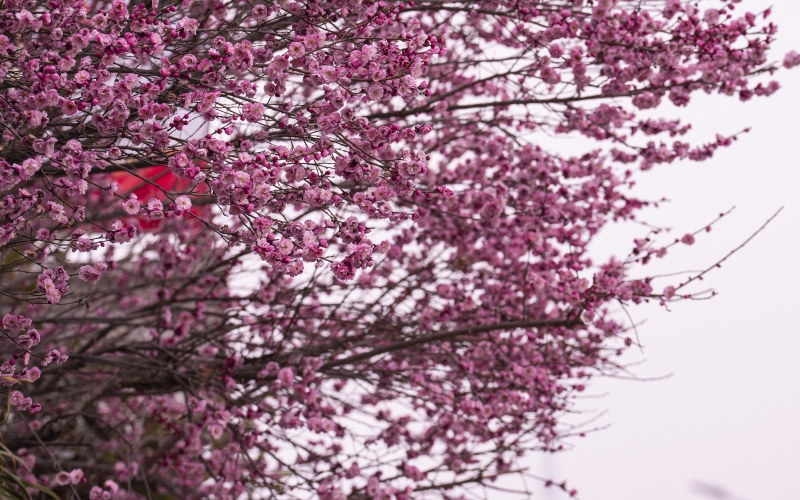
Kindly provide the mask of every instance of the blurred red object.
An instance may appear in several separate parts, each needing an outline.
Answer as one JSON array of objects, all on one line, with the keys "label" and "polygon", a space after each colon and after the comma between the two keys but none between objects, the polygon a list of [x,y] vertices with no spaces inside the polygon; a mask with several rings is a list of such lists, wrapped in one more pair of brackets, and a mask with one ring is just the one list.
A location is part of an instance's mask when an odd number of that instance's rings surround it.
[{"label": "blurred red object", "polygon": [[[143,168],[137,170],[138,177],[126,171],[112,173],[111,177],[118,185],[118,194],[127,198],[130,194],[134,194],[142,205],[146,205],[148,201],[154,198],[166,203],[165,211],[171,202],[164,192],[179,193],[190,191],[193,185],[191,181],[177,176],[166,166],[152,166]],[[143,213],[135,218],[140,222],[142,229],[156,229],[160,224],[160,219],[149,220]],[[201,184],[195,188],[194,193],[206,193],[206,184]],[[195,214],[199,214],[199,208],[195,207],[189,211]]]}]

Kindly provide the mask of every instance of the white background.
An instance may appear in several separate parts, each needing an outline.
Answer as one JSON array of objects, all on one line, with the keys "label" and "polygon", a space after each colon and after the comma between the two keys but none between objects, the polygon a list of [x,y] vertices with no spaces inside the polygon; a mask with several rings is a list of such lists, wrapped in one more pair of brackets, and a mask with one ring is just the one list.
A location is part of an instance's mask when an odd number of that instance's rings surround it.
[{"label": "white background", "polygon": [[[638,195],[653,199],[667,196],[672,202],[646,214],[646,221],[674,228],[673,237],[695,230],[735,204],[736,210],[691,247],[682,246],[670,254],[666,264],[673,270],[698,269],[713,263],[744,240],[782,205],[785,210],[764,232],[704,281],[720,293],[713,301],[680,303],[667,312],[656,306],[633,308],[634,319],[648,321],[637,329],[645,349],[626,359],[646,361],[634,370],[641,378],[673,374],[662,381],[597,380],[589,393],[606,397],[580,402],[583,409],[609,410],[600,420],[611,428],[574,440],[575,449],[553,456],[534,456],[526,460],[533,473],[568,480],[583,500],[699,500],[703,498],[800,500],[800,330],[797,326],[800,315],[800,191],[800,67],[775,74],[783,88],[773,96],[742,103],[736,98],[697,96],[688,108],[662,110],[694,125],[693,137],[707,143],[718,132],[728,135],[751,125],[752,131],[708,162],[666,164],[639,175]],[[735,13],[758,12],[774,4],[771,18],[781,27],[770,58],[779,62],[790,49],[800,50],[800,0],[743,0]],[[614,228],[602,235],[596,250],[602,255],[627,253],[634,228]],[[534,498],[569,498],[560,491],[535,489]],[[520,498],[489,491],[489,498]],[[707,485],[705,495],[698,491],[698,482]]]}]

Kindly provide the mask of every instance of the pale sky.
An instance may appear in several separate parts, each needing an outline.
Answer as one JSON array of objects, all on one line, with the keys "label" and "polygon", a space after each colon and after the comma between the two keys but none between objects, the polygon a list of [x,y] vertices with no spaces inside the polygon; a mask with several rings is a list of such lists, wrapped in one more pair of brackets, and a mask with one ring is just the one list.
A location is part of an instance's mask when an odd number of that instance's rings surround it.
[{"label": "pale sky", "polygon": [[[659,269],[672,271],[707,267],[743,241],[780,207],[785,207],[780,216],[759,236],[704,281],[720,293],[711,301],[677,304],[669,313],[656,306],[633,308],[634,319],[647,321],[638,330],[645,352],[632,351],[631,361],[645,359],[634,371],[643,378],[672,374],[667,380],[644,382],[613,380],[596,381],[591,393],[609,395],[580,403],[584,409],[608,410],[600,422],[611,427],[575,441],[575,449],[547,459],[537,455],[528,460],[532,472],[568,480],[583,500],[702,500],[694,485],[697,481],[731,492],[715,498],[787,500],[800,500],[800,331],[797,320],[800,315],[800,234],[800,124],[800,68],[776,74],[783,88],[773,97],[742,103],[735,98],[697,97],[687,109],[664,111],[693,123],[696,137],[712,139],[716,131],[726,135],[750,126],[753,131],[706,162],[663,165],[639,176],[638,194],[651,198],[668,197],[672,202],[648,214],[647,221],[674,228],[674,237],[698,228],[735,205],[734,212],[691,247],[681,246]],[[773,4],[772,18],[781,26],[771,59],[780,61],[791,48],[800,51],[800,0],[742,0],[736,11],[759,11]],[[603,235],[597,249],[601,256],[629,249],[633,230],[615,229]],[[548,491],[533,498],[569,498],[560,492]],[[490,492],[490,498],[520,498]]]}]

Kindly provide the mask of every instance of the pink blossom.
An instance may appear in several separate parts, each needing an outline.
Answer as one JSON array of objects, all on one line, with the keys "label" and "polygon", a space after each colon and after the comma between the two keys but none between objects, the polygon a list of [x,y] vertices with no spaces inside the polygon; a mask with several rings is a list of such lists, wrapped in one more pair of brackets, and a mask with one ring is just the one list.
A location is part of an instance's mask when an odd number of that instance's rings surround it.
[{"label": "pink blossom", "polygon": [[68,100],[64,100],[62,104],[62,113],[67,116],[71,116],[77,113],[77,107],[74,102]]},{"label": "pink blossom", "polygon": [[320,74],[325,82],[332,82],[336,81],[337,77],[337,71],[335,67],[331,66],[323,66],[320,70]]},{"label": "pink blossom", "polygon": [[79,273],[79,278],[84,281],[92,284],[96,284],[100,277],[100,272],[93,266],[81,266]]},{"label": "pink blossom", "polygon": [[49,303],[58,303],[61,298],[61,294],[53,280],[49,278],[44,278],[39,285],[43,292],[44,292]]},{"label": "pink blossom", "polygon": [[[682,109],[706,91],[735,102],[768,97],[778,90],[782,69],[771,65],[776,26],[762,16],[686,0],[651,1],[581,0],[466,2],[290,1],[216,4],[204,0],[142,3],[112,0],[100,6],[65,0],[42,4],[7,0],[0,37],[0,109],[5,162],[0,160],[0,250],[14,258],[4,268],[2,378],[15,411],[43,412],[30,428],[22,417],[7,420],[3,433],[14,440],[38,429],[43,445],[19,452],[24,461],[48,459],[48,447],[82,467],[48,482],[99,500],[125,497],[125,483],[146,497],[141,485],[208,498],[240,498],[252,491],[305,492],[324,500],[344,500],[346,494],[407,500],[420,493],[458,498],[513,470],[533,450],[556,451],[563,443],[565,418],[593,376],[621,374],[620,357],[634,344],[619,308],[695,298],[680,285],[652,288],[660,275],[646,267],[674,244],[693,244],[692,234],[674,241],[658,231],[626,243],[604,262],[591,254],[595,239],[614,221],[636,221],[651,205],[633,185],[640,172],[679,162],[701,162],[736,143],[736,134],[696,143]],[[590,139],[557,155],[540,144],[549,136]],[[800,54],[789,52],[784,67],[800,65]],[[662,116],[675,104],[678,116]]]},{"label": "pink blossom", "polygon": [[19,391],[12,391],[9,399],[12,405],[15,406],[19,406],[24,400],[24,395]]},{"label": "pink blossom", "polygon": [[192,202],[188,196],[178,196],[175,200],[175,204],[176,210],[184,212],[189,210],[192,206]]},{"label": "pink blossom", "polygon": [[720,10],[712,8],[705,11],[703,17],[705,21],[711,25],[715,25],[719,22],[720,16]]},{"label": "pink blossom", "polygon": [[37,367],[33,367],[28,369],[24,375],[19,378],[19,380],[27,382],[34,382],[40,378],[41,374],[41,370]]},{"label": "pink blossom", "polygon": [[783,66],[788,69],[790,69],[796,66],[800,65],[800,53],[793,51],[789,51],[785,56],[783,62]]},{"label": "pink blossom", "polygon": [[64,471],[61,471],[56,474],[55,479],[56,484],[60,486],[65,486],[71,483],[71,478],[70,474]]},{"label": "pink blossom", "polygon": [[127,213],[131,215],[135,215],[139,213],[140,209],[140,205],[135,194],[131,194],[128,199],[123,202],[123,210]]},{"label": "pink blossom", "polygon": [[76,73],[74,77],[74,81],[79,84],[81,84],[87,82],[91,76],[88,72],[84,70],[81,70]]},{"label": "pink blossom", "polygon": [[294,58],[302,58],[305,54],[305,48],[301,43],[297,42],[292,42],[288,47],[287,51],[290,56]]},{"label": "pink blossom", "polygon": [[127,5],[121,0],[115,0],[112,4],[111,9],[109,13],[109,18],[115,21],[120,22],[128,18],[128,12]]},{"label": "pink blossom", "polygon": [[91,22],[93,27],[97,29],[102,29],[106,26],[107,20],[106,15],[99,13],[92,17]]},{"label": "pink blossom", "polygon": [[[107,479],[103,484],[104,488],[111,492],[112,494],[117,492],[119,489],[118,483],[117,483],[111,479]],[[115,464],[115,468],[116,470],[116,466]],[[124,468],[124,463],[123,466]]]},{"label": "pink blossom", "polygon": [[192,69],[196,66],[197,62],[197,58],[191,54],[187,54],[180,59],[178,66],[181,71],[187,71]]},{"label": "pink blossom", "polygon": [[217,424],[212,424],[207,427],[208,432],[214,440],[219,440],[223,436],[224,430],[222,426]]},{"label": "pink blossom", "polygon": [[262,103],[257,102],[255,103],[247,103],[243,105],[242,110],[242,114],[246,120],[252,123],[258,122],[262,118],[264,114],[265,109]]},{"label": "pink blossom", "polygon": [[83,469],[74,469],[69,473],[69,477],[72,484],[75,485],[79,484],[83,478],[84,474],[82,470]]},{"label": "pink blossom", "polygon": [[290,367],[284,367],[278,371],[278,379],[284,387],[289,387],[293,384],[294,380],[294,370]]},{"label": "pink blossom", "polygon": [[252,16],[259,21],[265,20],[269,15],[269,11],[266,6],[262,4],[259,4],[254,6],[251,12]]},{"label": "pink blossom", "polygon": [[367,95],[372,100],[376,101],[381,100],[384,94],[384,89],[382,85],[377,82],[369,87]]}]

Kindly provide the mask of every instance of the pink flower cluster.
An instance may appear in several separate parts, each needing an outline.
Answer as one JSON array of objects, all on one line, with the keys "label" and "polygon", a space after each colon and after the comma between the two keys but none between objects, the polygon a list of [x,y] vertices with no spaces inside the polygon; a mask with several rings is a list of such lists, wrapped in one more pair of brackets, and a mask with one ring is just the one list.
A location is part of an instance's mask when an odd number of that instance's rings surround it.
[{"label": "pink flower cluster", "polygon": [[[692,245],[699,231],[662,245],[657,230],[621,249],[625,256],[595,263],[588,247],[610,221],[634,219],[647,204],[630,191],[638,172],[676,161],[704,161],[738,138],[727,130],[699,145],[685,139],[691,125],[655,116],[661,105],[688,106],[698,91],[748,99],[770,96],[780,85],[764,78],[780,69],[767,58],[778,27],[734,0],[703,5],[683,0],[503,0],[445,3],[429,0],[156,1],[6,0],[0,6],[0,251],[2,324],[0,377],[14,412],[34,412],[37,420],[3,419],[5,444],[36,466],[25,480],[92,499],[188,498],[231,499],[266,492],[284,498],[363,498],[404,500],[432,495],[455,497],[519,470],[520,457],[532,449],[557,451],[569,433],[560,423],[592,378],[619,370],[617,358],[632,342],[614,306],[694,298],[685,287],[699,276],[665,286],[639,269],[677,244]],[[541,146],[536,135],[584,136],[597,147],[558,155]],[[52,468],[45,447],[58,444],[58,468]],[[782,67],[800,66],[800,55],[789,52]]]}]

